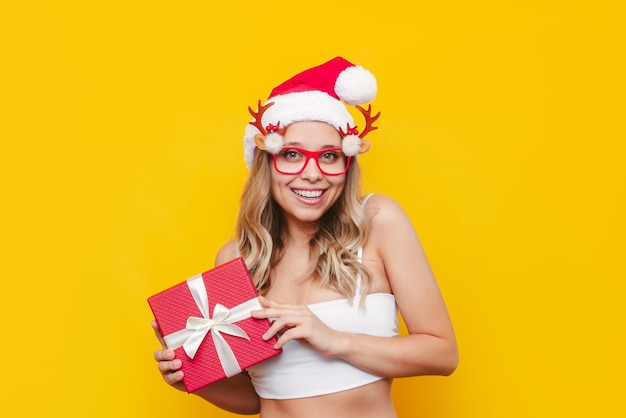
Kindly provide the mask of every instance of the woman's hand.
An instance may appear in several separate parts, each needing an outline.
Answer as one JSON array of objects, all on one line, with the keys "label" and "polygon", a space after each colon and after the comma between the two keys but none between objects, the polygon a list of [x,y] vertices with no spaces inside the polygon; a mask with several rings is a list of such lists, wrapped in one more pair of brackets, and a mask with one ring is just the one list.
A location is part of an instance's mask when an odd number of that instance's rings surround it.
[{"label": "woman's hand", "polygon": [[[259,413],[260,409],[259,397],[255,392],[248,375],[241,373],[231,377],[220,380],[209,385],[199,389],[192,393],[219,407],[237,414],[250,415]],[[163,348],[154,352],[154,358],[158,363],[158,369],[165,381],[173,387],[182,391],[187,391],[182,382],[183,376],[183,372],[179,370],[182,363],[180,359],[176,359],[174,350],[167,349],[165,343],[156,323],[156,321],[152,321],[152,326],[157,337]]]},{"label": "woman's hand", "polygon": [[160,332],[157,323],[153,319],[152,323],[152,327],[158,340],[161,344],[162,348],[154,352],[154,358],[158,363],[158,369],[165,381],[170,385],[181,391],[185,391],[185,388],[182,382],[183,376],[183,372],[179,370],[182,364],[181,359],[176,359],[174,350],[168,349]]},{"label": "woman's hand", "polygon": [[342,342],[341,333],[331,329],[326,325],[304,305],[290,305],[277,303],[269,300],[262,296],[259,296],[259,300],[264,309],[262,310],[252,311],[252,317],[259,319],[272,319],[272,324],[268,331],[263,335],[263,339],[267,340],[275,336],[279,337],[275,347],[278,349],[291,340],[297,339],[309,345],[325,357],[334,357],[339,350]]}]

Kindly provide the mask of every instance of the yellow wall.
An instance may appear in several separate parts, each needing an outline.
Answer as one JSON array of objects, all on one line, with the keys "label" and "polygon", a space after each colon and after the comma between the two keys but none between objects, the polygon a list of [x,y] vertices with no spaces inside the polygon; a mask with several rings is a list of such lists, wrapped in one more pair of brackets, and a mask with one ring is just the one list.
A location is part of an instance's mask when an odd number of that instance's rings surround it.
[{"label": "yellow wall", "polygon": [[624,57],[621,1],[372,1],[262,2],[158,1],[57,1],[9,2],[0,7],[1,100],[0,127],[1,148],[3,265],[0,415],[10,417],[92,417],[225,417],[232,416],[166,386],[160,379],[151,356],[157,345],[152,335],[147,297],[212,265],[215,252],[232,233],[239,195],[246,173],[241,154],[241,135],[249,117],[246,109],[288,76],[339,54],[374,71],[381,91],[373,106],[384,112],[370,152],[362,158],[367,191],[391,194],[404,205],[418,230],[444,293],[458,336],[462,361],[454,376],[400,379],[393,390],[402,417],[471,418],[586,416],[623,417],[625,285]]}]

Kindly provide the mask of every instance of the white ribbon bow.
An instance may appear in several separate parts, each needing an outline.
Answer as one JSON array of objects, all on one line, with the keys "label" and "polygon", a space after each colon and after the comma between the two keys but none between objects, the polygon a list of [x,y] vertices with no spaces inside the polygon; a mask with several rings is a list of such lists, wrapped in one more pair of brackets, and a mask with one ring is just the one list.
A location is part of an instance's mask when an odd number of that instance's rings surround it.
[{"label": "white ribbon bow", "polygon": [[221,333],[232,335],[250,340],[245,331],[233,323],[250,317],[252,310],[262,309],[258,299],[254,298],[234,307],[229,309],[220,304],[215,305],[212,319],[209,315],[208,295],[201,274],[187,280],[187,284],[194,300],[203,316],[202,318],[191,316],[187,319],[186,328],[163,337],[169,349],[175,349],[182,346],[187,355],[193,359],[206,335],[210,330],[218,356],[226,376],[230,377],[239,373],[241,369],[233,352]]}]

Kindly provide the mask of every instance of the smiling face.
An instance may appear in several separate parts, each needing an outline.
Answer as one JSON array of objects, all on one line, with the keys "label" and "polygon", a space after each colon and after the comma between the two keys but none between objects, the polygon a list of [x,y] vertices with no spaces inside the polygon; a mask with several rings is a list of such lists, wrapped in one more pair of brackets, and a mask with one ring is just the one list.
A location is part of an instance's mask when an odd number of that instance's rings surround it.
[{"label": "smiling face", "polygon": [[[346,175],[327,176],[322,173],[314,160],[309,160],[301,173],[294,175],[279,174],[272,166],[271,175],[271,192],[274,199],[283,210],[288,224],[294,226],[298,224],[309,225],[319,220],[322,216],[337,200],[343,191]],[[341,148],[341,136],[335,128],[323,122],[308,121],[295,123],[289,126],[284,135],[284,147],[295,147],[313,151],[329,148]]]}]

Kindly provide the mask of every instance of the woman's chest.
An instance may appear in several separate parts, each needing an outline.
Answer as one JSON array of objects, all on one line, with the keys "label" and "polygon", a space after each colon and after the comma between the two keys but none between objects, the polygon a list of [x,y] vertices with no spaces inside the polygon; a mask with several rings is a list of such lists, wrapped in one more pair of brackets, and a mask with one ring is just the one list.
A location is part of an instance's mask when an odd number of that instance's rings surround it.
[{"label": "woman's chest", "polygon": [[320,285],[319,282],[312,277],[302,277],[294,279],[288,276],[278,276],[272,279],[271,289],[264,295],[269,299],[280,303],[298,305],[306,305],[346,298],[334,290]]}]

